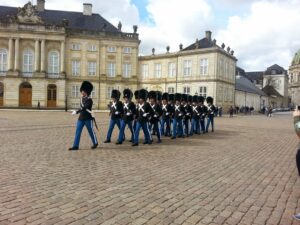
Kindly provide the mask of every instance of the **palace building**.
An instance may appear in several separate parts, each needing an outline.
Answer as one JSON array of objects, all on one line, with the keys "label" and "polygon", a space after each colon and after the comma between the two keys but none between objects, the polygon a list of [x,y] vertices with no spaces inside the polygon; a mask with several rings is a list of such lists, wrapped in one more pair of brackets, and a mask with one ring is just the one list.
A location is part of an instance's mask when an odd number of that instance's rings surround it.
[{"label": "palace building", "polygon": [[215,104],[225,109],[234,104],[236,59],[232,50],[224,45],[218,46],[211,36],[211,32],[207,31],[204,38],[185,48],[181,45],[178,51],[171,53],[168,46],[166,54],[155,54],[154,48],[151,55],[138,57],[140,41],[137,31],[137,26],[133,26],[133,33],[122,32],[122,23],[116,27],[99,15],[92,12],[92,5],[84,3],[82,12],[77,12],[50,10],[45,9],[45,0],[37,0],[36,6],[29,2],[21,8],[0,6],[0,107],[15,108],[36,108],[38,104],[43,108],[79,108],[80,86],[83,80],[90,80],[94,86],[92,94],[96,109],[106,109],[110,99],[111,90],[117,89],[121,91],[125,88],[135,89],[142,88],[172,93],[179,92],[195,95],[212,96],[215,100]]},{"label": "palace building", "polygon": [[297,52],[296,52],[291,64],[291,65],[289,68],[289,86],[288,88],[290,100],[290,105],[293,107],[297,105],[300,105],[300,50]]}]

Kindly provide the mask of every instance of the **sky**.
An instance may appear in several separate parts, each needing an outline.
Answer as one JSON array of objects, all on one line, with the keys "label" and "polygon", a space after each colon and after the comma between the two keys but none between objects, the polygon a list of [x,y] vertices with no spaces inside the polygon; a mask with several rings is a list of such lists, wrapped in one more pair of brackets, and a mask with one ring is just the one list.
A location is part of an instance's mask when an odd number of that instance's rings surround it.
[{"label": "sky", "polygon": [[[155,48],[157,53],[161,53],[166,52],[166,46],[171,46],[171,52],[175,52],[179,50],[179,44],[182,43],[184,47],[194,43],[196,39],[201,39],[205,37],[205,31],[208,30],[212,31],[212,38],[217,40],[218,46],[223,43],[233,49],[238,60],[237,65],[243,68],[247,71],[262,71],[274,64],[278,64],[286,69],[290,66],[293,56],[300,48],[300,0],[111,0],[107,1],[101,0],[46,0],[46,9],[56,9],[74,11],[82,11],[82,3],[87,2],[93,4],[93,12],[100,14],[115,26],[121,21],[123,25],[122,32],[133,32],[132,25],[138,25],[138,32],[140,36],[141,43],[140,48],[140,55],[146,55],[151,54],[151,49]],[[0,0],[0,5],[15,6],[22,6],[29,1],[23,0]],[[33,0],[34,5],[37,0]]]}]

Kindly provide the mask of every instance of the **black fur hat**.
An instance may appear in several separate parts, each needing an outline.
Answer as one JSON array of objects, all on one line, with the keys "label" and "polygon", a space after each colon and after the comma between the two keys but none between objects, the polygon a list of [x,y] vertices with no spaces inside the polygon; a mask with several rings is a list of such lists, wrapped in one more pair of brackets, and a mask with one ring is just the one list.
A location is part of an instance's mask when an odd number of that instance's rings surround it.
[{"label": "black fur hat", "polygon": [[131,100],[133,96],[133,94],[131,90],[129,89],[124,89],[123,92],[123,98],[127,98]]},{"label": "black fur hat", "polygon": [[169,94],[169,101],[174,101],[175,97],[174,94]]},{"label": "black fur hat", "polygon": [[136,101],[139,97],[139,90],[136,90],[134,93],[134,94]]},{"label": "black fur hat", "polygon": [[157,92],[155,91],[150,91],[148,94],[148,98],[150,99],[154,99],[156,102],[157,98]]},{"label": "black fur hat", "polygon": [[192,102],[193,100],[193,96],[189,95],[188,96],[188,102]]},{"label": "black fur hat", "polygon": [[120,99],[120,94],[119,90],[114,89],[113,91],[112,89],[111,98],[114,98],[118,100]]},{"label": "black fur hat", "polygon": [[206,98],[206,102],[212,104],[213,104],[213,98],[209,96]]},{"label": "black fur hat", "polygon": [[139,99],[143,99],[145,102],[148,96],[148,91],[144,89],[140,89],[142,90],[139,90],[139,96],[138,94]]},{"label": "black fur hat", "polygon": [[86,92],[88,96],[90,95],[93,89],[93,85],[88,81],[83,81],[80,88],[80,92],[84,91]]},{"label": "black fur hat", "polygon": [[160,101],[162,100],[162,92],[158,91],[157,92],[157,100]]},{"label": "black fur hat", "polygon": [[174,95],[175,101],[181,101],[182,99],[182,94],[179,93],[175,93],[175,97]]},{"label": "black fur hat", "polygon": [[192,102],[198,103],[198,96],[196,95],[195,94],[192,98]]},{"label": "black fur hat", "polygon": [[182,94],[181,96],[181,100],[187,102],[188,100],[188,95],[186,94]]},{"label": "black fur hat", "polygon": [[169,94],[167,93],[163,93],[162,96],[162,100],[170,101],[169,100]]},{"label": "black fur hat", "polygon": [[203,96],[199,96],[198,99],[199,104],[200,103],[204,103],[205,99]]}]

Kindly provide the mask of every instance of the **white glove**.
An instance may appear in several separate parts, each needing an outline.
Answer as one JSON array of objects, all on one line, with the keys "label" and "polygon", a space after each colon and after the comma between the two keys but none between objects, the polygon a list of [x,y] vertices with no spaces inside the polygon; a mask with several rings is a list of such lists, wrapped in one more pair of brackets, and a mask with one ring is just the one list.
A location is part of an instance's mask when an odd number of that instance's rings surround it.
[{"label": "white glove", "polygon": [[132,114],[128,112],[127,111],[126,115],[129,116]]},{"label": "white glove", "polygon": [[200,116],[199,112],[197,115]]},{"label": "white glove", "polygon": [[71,114],[73,116],[77,114],[77,113],[74,109]]},{"label": "white glove", "polygon": [[153,116],[156,118],[159,116],[155,115]]},{"label": "white glove", "polygon": [[181,117],[182,115],[180,112],[179,116]]},{"label": "white glove", "polygon": [[164,115],[169,115],[169,113],[167,113]]},{"label": "white glove", "polygon": [[115,115],[119,115],[119,112],[117,111],[116,110]]},{"label": "white glove", "polygon": [[145,113],[144,112],[143,117],[147,117],[147,113]]}]

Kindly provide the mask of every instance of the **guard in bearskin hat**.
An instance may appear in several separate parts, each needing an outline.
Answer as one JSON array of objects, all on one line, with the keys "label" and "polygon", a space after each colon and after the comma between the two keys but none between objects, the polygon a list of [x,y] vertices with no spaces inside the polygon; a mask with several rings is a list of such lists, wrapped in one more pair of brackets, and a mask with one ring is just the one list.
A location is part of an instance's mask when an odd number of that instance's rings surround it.
[{"label": "guard in bearskin hat", "polygon": [[[169,94],[169,104],[171,108],[171,124],[172,126],[173,125],[174,110],[176,109],[174,109],[175,101],[175,95],[173,94]],[[172,127],[171,125],[171,135],[172,137],[173,130],[172,132]]]},{"label": "guard in bearskin hat", "polygon": [[145,144],[152,144],[152,140],[151,139],[149,130],[149,126],[148,122],[152,112],[152,109],[150,105],[146,100],[147,100],[148,94],[147,90],[143,89],[139,90],[139,96],[138,94],[139,102],[137,112],[137,121],[134,138],[134,142],[132,146],[138,146],[139,142],[139,134],[141,127],[144,133],[145,139],[144,145]]},{"label": "guard in bearskin hat", "polygon": [[175,101],[173,115],[173,131],[172,138],[170,139],[174,139],[178,136],[179,137],[184,137],[183,134],[183,124],[182,122],[184,114],[184,108],[181,103],[182,94],[176,93],[174,97],[175,97]]},{"label": "guard in bearskin hat", "polygon": [[200,109],[198,104],[199,100],[197,95],[194,95],[192,98],[192,123],[191,134],[200,134],[200,122],[199,122],[201,114]]},{"label": "guard in bearskin hat", "polygon": [[168,103],[169,101],[169,94],[167,93],[163,93],[162,98],[162,110],[161,127],[161,135],[170,136],[171,136],[171,124],[172,108],[170,104]]},{"label": "guard in bearskin hat", "polygon": [[203,96],[199,96],[198,100],[199,100],[200,117],[200,125],[201,131],[203,134],[206,133],[205,123],[205,119],[207,115],[207,108],[204,104],[204,102],[205,98]]},{"label": "guard in bearskin hat", "polygon": [[190,127],[192,113],[192,109],[191,105],[188,104],[188,101],[189,95],[185,94],[182,94],[182,104],[184,108],[183,127],[184,133],[187,137],[188,136],[191,134]]},{"label": "guard in bearskin hat", "polygon": [[93,129],[93,121],[95,121],[94,117],[92,113],[92,108],[93,102],[91,98],[90,99],[90,95],[93,89],[93,85],[89,82],[88,81],[84,81],[81,86],[80,89],[82,96],[80,104],[80,109],[76,111],[72,111],[72,115],[80,114],[77,123],[75,137],[73,145],[69,150],[78,150],[79,148],[80,139],[83,127],[86,126],[87,129],[93,144],[91,148],[93,149],[97,148],[98,144],[97,138],[95,133]]},{"label": "guard in bearskin hat", "polygon": [[160,122],[160,118],[162,114],[162,110],[161,106],[157,103],[159,95],[158,92],[152,91],[150,91],[148,96],[149,98],[150,105],[152,109],[152,115],[150,119],[150,126],[157,136],[157,143],[161,143],[161,139]]},{"label": "guard in bearskin hat", "polygon": [[131,101],[133,96],[133,94],[131,90],[129,89],[125,89],[123,92],[123,97],[124,101],[123,106],[123,115],[121,119],[121,126],[117,143],[115,144],[122,144],[124,136],[125,136],[124,132],[127,124],[131,133],[131,137],[130,142],[134,142],[134,138],[133,121],[136,114],[136,108],[135,104]]},{"label": "guard in bearskin hat", "polygon": [[[139,102],[139,90],[137,90],[134,92],[135,102],[136,109],[135,112],[137,113],[138,106]],[[135,114],[134,116],[133,127],[134,132],[136,128],[137,119],[136,121],[137,115],[138,114]]]},{"label": "guard in bearskin hat", "polygon": [[[111,97],[112,101],[109,108],[110,108],[110,117],[111,117],[108,131],[106,139],[104,142],[105,143],[109,143],[111,142],[111,138],[115,124],[120,130],[121,117],[122,119],[123,113],[123,105],[120,99],[121,94],[119,90],[112,90]],[[125,139],[125,137],[122,138]]]},{"label": "guard in bearskin hat", "polygon": [[213,133],[214,131],[214,114],[216,109],[214,105],[213,104],[213,98],[209,96],[209,97],[206,98],[207,106],[207,119],[206,132],[208,132],[210,124],[211,124],[212,130]]}]

